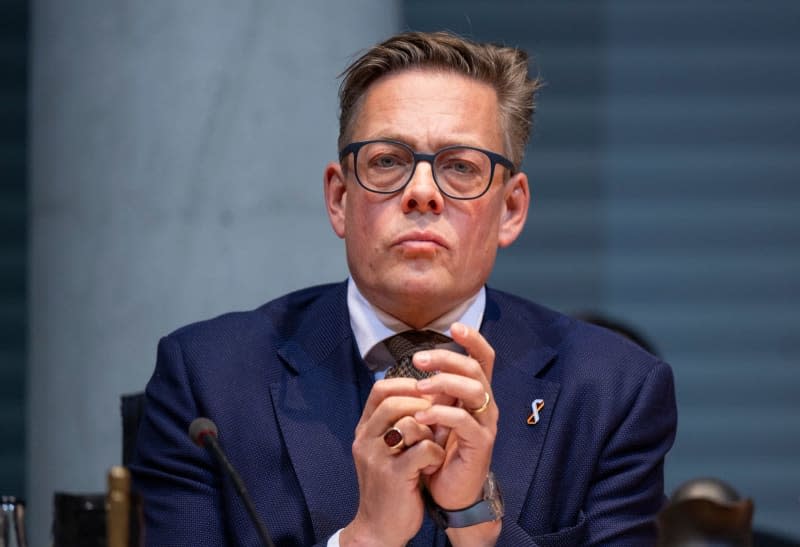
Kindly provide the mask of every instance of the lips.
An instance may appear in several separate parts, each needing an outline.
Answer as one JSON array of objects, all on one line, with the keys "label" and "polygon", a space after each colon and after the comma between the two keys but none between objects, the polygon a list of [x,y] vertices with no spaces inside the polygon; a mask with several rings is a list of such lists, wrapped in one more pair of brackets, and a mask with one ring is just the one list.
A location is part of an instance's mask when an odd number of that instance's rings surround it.
[{"label": "lips", "polygon": [[434,245],[446,248],[448,247],[444,239],[437,234],[430,232],[422,232],[416,231],[408,233],[402,235],[395,240],[394,245],[416,245],[427,246]]}]

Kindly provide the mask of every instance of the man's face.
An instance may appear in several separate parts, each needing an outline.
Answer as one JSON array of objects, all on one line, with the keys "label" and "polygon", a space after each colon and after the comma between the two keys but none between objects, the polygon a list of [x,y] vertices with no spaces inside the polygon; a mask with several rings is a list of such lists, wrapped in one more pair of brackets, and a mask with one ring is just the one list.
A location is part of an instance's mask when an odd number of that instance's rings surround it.
[{"label": "man's face", "polygon": [[[485,195],[475,200],[457,200],[443,196],[435,184],[429,163],[420,161],[411,181],[402,191],[389,195],[370,192],[358,185],[353,169],[353,157],[351,153],[339,163],[329,163],[325,173],[326,204],[334,231],[345,240],[349,270],[359,289],[373,305],[417,328],[429,323],[478,291],[490,275],[498,246],[510,245],[523,228],[528,206],[528,189],[526,175],[519,173],[504,183],[509,173],[501,166],[496,167],[491,187]],[[496,92],[491,86],[457,74],[428,70],[407,70],[382,77],[368,88],[353,123],[352,140],[391,139],[405,143],[418,152],[433,153],[449,145],[468,145],[504,154],[504,137],[500,126]]]}]

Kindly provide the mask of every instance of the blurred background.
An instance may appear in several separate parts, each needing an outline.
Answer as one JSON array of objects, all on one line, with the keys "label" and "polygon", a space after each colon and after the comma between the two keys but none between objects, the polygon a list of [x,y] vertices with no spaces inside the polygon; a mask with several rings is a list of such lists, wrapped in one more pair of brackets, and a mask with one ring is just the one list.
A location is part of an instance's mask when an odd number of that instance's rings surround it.
[{"label": "blurred background", "polygon": [[523,47],[532,54],[532,66],[545,81],[525,166],[532,182],[533,210],[521,241],[501,254],[491,284],[569,313],[600,312],[638,328],[674,368],[679,408],[679,434],[667,462],[667,490],[698,475],[723,478],[756,503],[755,525],[800,538],[800,95],[800,3],[793,1],[641,1],[438,0],[308,2],[87,0],[0,0],[0,427],[0,493],[27,497],[32,546],[48,543],[53,491],[103,491],[106,469],[121,460],[119,395],[142,390],[153,368],[157,338],[184,324],[234,309],[250,309],[289,290],[346,277],[342,245],[328,227],[322,199],[322,169],[336,155],[338,74],[360,50],[400,30],[450,29],[473,38]]}]

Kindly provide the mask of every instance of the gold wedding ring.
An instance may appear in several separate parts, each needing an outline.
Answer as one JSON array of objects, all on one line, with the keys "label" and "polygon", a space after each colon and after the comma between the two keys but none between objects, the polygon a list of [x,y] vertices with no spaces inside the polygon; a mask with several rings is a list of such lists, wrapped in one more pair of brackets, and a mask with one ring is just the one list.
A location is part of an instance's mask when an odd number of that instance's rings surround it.
[{"label": "gold wedding ring", "polygon": [[479,407],[475,409],[467,409],[472,415],[476,415],[486,411],[489,406],[491,398],[489,393],[487,390],[485,393],[485,399],[483,404]]}]

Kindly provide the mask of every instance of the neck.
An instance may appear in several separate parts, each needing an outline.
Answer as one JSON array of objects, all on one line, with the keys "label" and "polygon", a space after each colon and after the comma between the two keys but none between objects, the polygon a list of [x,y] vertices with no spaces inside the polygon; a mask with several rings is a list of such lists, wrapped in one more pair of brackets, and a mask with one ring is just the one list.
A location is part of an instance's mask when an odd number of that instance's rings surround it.
[{"label": "neck", "polygon": [[382,315],[386,315],[403,323],[414,329],[421,330],[433,323],[439,318],[445,315],[449,310],[440,311],[433,309],[424,309],[420,307],[410,307],[403,309],[398,309],[391,311],[385,310],[374,304],[373,305],[378,315],[383,321]]},{"label": "neck", "polygon": [[450,300],[447,304],[433,302],[429,299],[409,300],[403,300],[399,306],[394,301],[384,301],[379,298],[372,298],[368,295],[362,293],[363,297],[372,308],[381,322],[387,327],[396,331],[403,330],[408,327],[418,330],[430,328],[444,332],[449,329],[453,322],[460,320],[481,293],[481,288],[474,293],[464,298]]}]

